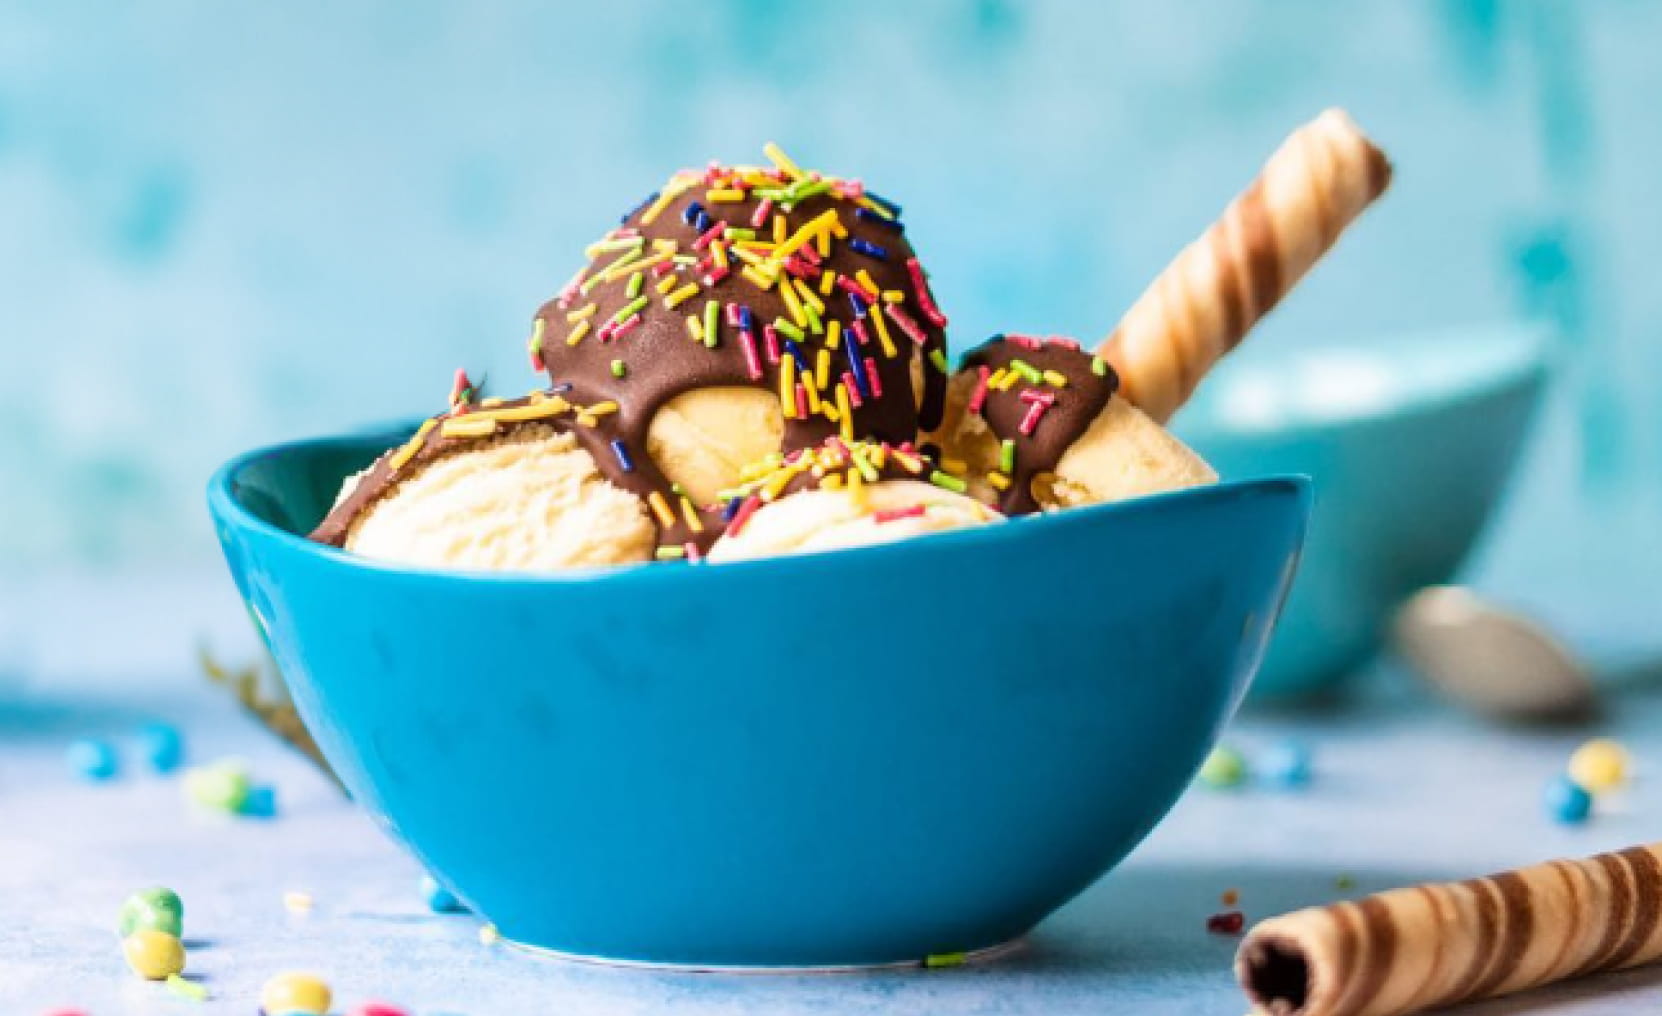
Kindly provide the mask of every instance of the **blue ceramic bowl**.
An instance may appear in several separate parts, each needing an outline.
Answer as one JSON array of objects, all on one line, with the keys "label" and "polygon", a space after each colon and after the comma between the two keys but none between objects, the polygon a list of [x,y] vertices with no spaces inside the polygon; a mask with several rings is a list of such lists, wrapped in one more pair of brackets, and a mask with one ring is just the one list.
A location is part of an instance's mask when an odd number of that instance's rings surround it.
[{"label": "blue ceramic bowl", "polygon": [[1513,325],[1398,336],[1367,346],[1277,350],[1249,349],[1223,365],[1178,420],[1176,429],[1225,476],[1235,479],[1297,471],[1314,477],[1317,505],[1299,578],[1254,691],[1254,698],[1288,697],[1333,687],[1376,654],[1391,614],[1413,591],[1452,579],[1482,531],[1512,472],[1547,375],[1547,332],[1536,326]]},{"label": "blue ceramic bowl", "polygon": [[345,475],[403,437],[392,433],[290,444],[234,460],[211,481],[210,504],[231,570],[291,686],[298,709],[352,795],[396,833],[446,886],[515,941],[578,956],[702,967],[825,967],[884,964],[994,947],[1017,937],[1106,872],[1152,828],[1183,790],[1256,670],[1294,569],[1309,508],[1306,481],[1284,478],[1230,484],[838,553],[719,566],[655,565],[533,576],[392,568],[304,541]]}]

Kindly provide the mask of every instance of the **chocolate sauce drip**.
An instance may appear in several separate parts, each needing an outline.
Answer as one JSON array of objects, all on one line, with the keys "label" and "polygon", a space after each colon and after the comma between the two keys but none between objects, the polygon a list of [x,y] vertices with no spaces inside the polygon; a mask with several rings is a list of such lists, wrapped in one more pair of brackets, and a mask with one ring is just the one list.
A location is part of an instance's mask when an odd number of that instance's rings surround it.
[{"label": "chocolate sauce drip", "polygon": [[[1061,458],[1105,409],[1120,381],[1111,367],[1070,340],[1015,336],[996,336],[965,355],[960,371],[978,375],[984,367],[990,379],[1002,370],[1015,375],[1015,382],[1003,390],[988,384],[978,410],[997,440],[1014,442],[1015,459],[1009,485],[1000,495],[998,509],[1008,515],[1033,513],[1041,508],[1031,489],[1034,476],[1054,471]],[[1034,402],[1051,400],[1025,435],[1022,426],[1033,412]],[[1053,383],[1058,376],[1066,382],[1060,386]]]}]

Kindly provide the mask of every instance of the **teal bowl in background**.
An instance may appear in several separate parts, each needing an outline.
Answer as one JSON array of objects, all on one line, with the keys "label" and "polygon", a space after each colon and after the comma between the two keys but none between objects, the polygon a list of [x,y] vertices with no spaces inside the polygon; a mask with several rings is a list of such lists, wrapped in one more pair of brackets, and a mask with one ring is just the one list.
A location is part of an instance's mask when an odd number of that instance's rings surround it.
[{"label": "teal bowl in background", "polygon": [[1112,867],[1146,835],[1186,787],[1256,670],[1295,568],[1308,513],[1308,485],[1300,478],[1264,478],[950,532],[885,546],[728,565],[655,564],[541,575],[440,572],[382,565],[300,539],[327,507],[343,477],[404,436],[393,433],[294,443],[230,462],[210,483],[209,502],[228,564],[324,754],[356,799],[400,838],[445,885],[513,941],[566,955],[703,968],[813,968],[915,963],[930,955],[988,950],[1017,938]]},{"label": "teal bowl in background", "polygon": [[1223,364],[1176,421],[1175,429],[1230,480],[1298,471],[1313,478],[1316,505],[1298,582],[1253,691],[1254,699],[1290,698],[1335,687],[1377,653],[1392,612],[1416,590],[1454,578],[1485,526],[1513,471],[1546,380],[1549,332],[1534,325],[1501,325],[1412,334],[1358,346],[1327,345],[1279,350],[1249,348]]}]

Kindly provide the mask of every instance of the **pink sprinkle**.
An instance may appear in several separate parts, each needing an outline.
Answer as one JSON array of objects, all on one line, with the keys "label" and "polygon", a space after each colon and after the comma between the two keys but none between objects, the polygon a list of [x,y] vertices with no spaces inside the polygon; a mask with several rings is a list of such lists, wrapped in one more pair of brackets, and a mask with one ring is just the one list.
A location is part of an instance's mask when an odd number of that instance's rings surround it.
[{"label": "pink sprinkle", "polygon": [[1072,351],[1080,351],[1081,347],[1079,342],[1075,339],[1061,336],[1049,336],[1050,343]]},{"label": "pink sprinkle", "polygon": [[795,398],[797,419],[807,419],[809,415],[808,407],[807,392],[805,386],[800,383],[795,385]]},{"label": "pink sprinkle", "polygon": [[707,287],[712,287],[727,277],[731,269],[718,266],[703,277],[703,284]]},{"label": "pink sprinkle", "polygon": [[540,350],[531,350],[529,355],[532,369],[536,372],[542,372],[546,370],[541,354]]},{"label": "pink sprinkle", "polygon": [[1018,396],[1021,401],[1031,404],[1041,403],[1048,407],[1056,402],[1055,393],[1032,388],[1024,388]]},{"label": "pink sprinkle", "polygon": [[741,347],[744,353],[747,369],[747,375],[752,380],[760,380],[763,376],[763,371],[754,336],[750,331],[746,330],[740,332]]},{"label": "pink sprinkle", "polygon": [[1049,407],[1048,403],[1040,401],[1031,402],[1028,410],[1019,426],[1020,433],[1025,436],[1030,436]]},{"label": "pink sprinkle", "polygon": [[840,191],[845,200],[857,200],[865,195],[863,181],[859,179],[843,180]]},{"label": "pink sprinkle", "polygon": [[841,380],[849,394],[852,405],[857,408],[862,406],[863,402],[854,376],[851,371],[844,371],[841,376]]},{"label": "pink sprinkle", "polygon": [[726,227],[725,223],[718,221],[695,240],[692,247],[696,250],[704,250],[714,240],[720,237]]},{"label": "pink sprinkle", "polygon": [[728,535],[738,535],[760,505],[760,496],[752,494],[742,503],[729,524],[726,531]]},{"label": "pink sprinkle", "polygon": [[822,259],[817,249],[812,244],[806,244],[798,249],[793,256],[798,256],[803,258],[813,265],[818,266]]},{"label": "pink sprinkle", "polygon": [[837,277],[836,284],[845,291],[853,294],[868,302],[873,299],[873,295],[856,281],[853,277],[845,274]]},{"label": "pink sprinkle", "polygon": [[702,555],[695,541],[687,541],[683,546],[685,551],[687,560],[691,562],[696,562],[702,560]]},{"label": "pink sprinkle", "polygon": [[919,346],[925,345],[928,340],[928,336],[918,324],[896,304],[886,303],[883,308],[893,322]]},{"label": "pink sprinkle", "polygon": [[562,309],[567,309],[580,293],[580,288],[589,269],[585,266],[577,271],[560,292],[558,298],[558,306]]},{"label": "pink sprinkle", "polygon": [[640,314],[636,313],[619,325],[614,328],[611,335],[613,340],[623,337],[642,323],[642,318]]},{"label": "pink sprinkle", "polygon": [[869,335],[862,320],[856,318],[853,322],[851,326],[855,334],[860,345],[869,345],[870,341]]},{"label": "pink sprinkle", "polygon": [[771,198],[764,198],[756,208],[751,218],[751,226],[756,229],[761,229],[766,224],[773,208],[773,202]]},{"label": "pink sprinkle", "polygon": [[1039,337],[1030,335],[1014,333],[1007,333],[1004,337],[1007,342],[1032,350],[1038,350],[1042,348],[1043,342]]},{"label": "pink sprinkle", "polygon": [[727,323],[730,327],[736,328],[740,326],[741,322],[741,315],[739,306],[733,302],[728,302],[725,306],[725,315]]},{"label": "pink sprinkle", "polygon": [[675,269],[676,265],[670,261],[665,261],[653,266],[652,272],[655,277],[662,277]]},{"label": "pink sprinkle", "polygon": [[880,376],[874,358],[867,356],[864,360],[868,381],[874,398],[883,398],[883,393]]},{"label": "pink sprinkle", "polygon": [[978,377],[976,387],[966,407],[971,414],[981,414],[986,398],[987,398],[990,373],[990,367],[981,364],[977,369]]},{"label": "pink sprinkle", "polygon": [[918,304],[924,316],[935,326],[945,328],[949,321],[936,304],[919,260],[915,257],[907,259],[906,266],[912,280]]},{"label": "pink sprinkle", "polygon": [[779,344],[776,329],[770,324],[765,324],[763,329],[765,348],[767,359],[770,364],[779,364]]},{"label": "pink sprinkle", "polygon": [[926,510],[924,505],[919,504],[903,508],[883,510],[873,514],[874,522],[881,524],[924,515]]},{"label": "pink sprinkle", "polygon": [[636,227],[621,227],[613,230],[609,236],[614,239],[626,239],[636,237],[640,235],[640,230]]},{"label": "pink sprinkle", "polygon": [[603,342],[610,341],[616,326],[612,322],[608,321],[599,328],[596,333],[596,337]]}]

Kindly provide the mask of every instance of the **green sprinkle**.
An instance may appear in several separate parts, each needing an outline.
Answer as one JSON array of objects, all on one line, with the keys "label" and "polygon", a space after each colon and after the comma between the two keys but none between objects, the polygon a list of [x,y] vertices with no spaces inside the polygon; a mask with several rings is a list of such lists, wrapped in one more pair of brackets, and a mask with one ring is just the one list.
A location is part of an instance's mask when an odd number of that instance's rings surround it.
[{"label": "green sprinkle", "polygon": [[755,239],[756,233],[754,229],[733,227],[729,226],[724,231],[723,237],[728,240],[738,240],[749,241]]},{"label": "green sprinkle", "polygon": [[960,494],[966,492],[967,486],[965,481],[939,470],[931,472],[930,480],[933,484]]},{"label": "green sprinkle", "polygon": [[699,264],[699,258],[692,255],[684,255],[678,254],[672,256],[672,262],[678,265],[687,266],[693,266]]},{"label": "green sprinkle", "polygon": [[753,196],[762,199],[769,199],[778,202],[788,200],[789,189],[777,188],[757,188],[752,191]]},{"label": "green sprinkle", "polygon": [[610,367],[611,373],[614,378],[624,378],[627,372],[627,367],[625,361],[621,359],[615,359],[611,361]]},{"label": "green sprinkle", "polygon": [[645,237],[633,237],[600,241],[588,248],[596,254],[614,251],[619,251],[639,248],[645,244]]},{"label": "green sprinkle", "polygon": [[531,337],[529,341],[529,348],[532,353],[541,353],[546,329],[546,320],[538,316],[535,320]]},{"label": "green sprinkle", "polygon": [[655,555],[657,560],[677,560],[682,559],[686,556],[686,552],[684,548],[679,546],[660,546],[656,548]]},{"label": "green sprinkle", "polygon": [[197,1002],[207,1001],[209,994],[208,989],[203,985],[174,973],[169,975],[165,982],[169,990],[175,994]]},{"label": "green sprinkle", "polygon": [[931,955],[925,958],[924,963],[925,968],[939,968],[960,966],[966,962],[967,954],[963,952],[948,953]]},{"label": "green sprinkle", "polygon": [[1038,383],[1042,381],[1042,373],[1022,359],[1017,358],[1011,360],[1008,366],[1019,374],[1030,383]]},{"label": "green sprinkle", "polygon": [[638,297],[641,293],[644,283],[644,272],[636,271],[630,278],[626,290],[626,295],[631,299]]},{"label": "green sprinkle", "polygon": [[704,311],[704,343],[707,348],[716,348],[719,340],[719,302],[712,299],[707,301]]},{"label": "green sprinkle", "polygon": [[829,181],[822,180],[816,181],[802,180],[792,186],[786,200],[792,203],[799,203],[807,198],[828,192],[832,186]]},{"label": "green sprinkle", "polygon": [[949,374],[950,370],[947,358],[943,351],[937,348],[930,351],[929,357],[932,364],[943,374]]},{"label": "green sprinkle", "polygon": [[805,301],[802,304],[802,309],[809,322],[809,329],[812,334],[819,335],[824,333],[824,326],[819,313],[812,304]]},{"label": "green sprinkle", "polygon": [[1005,439],[1001,442],[1000,455],[1000,468],[1003,473],[1010,474],[1014,472],[1016,451],[1014,439]]},{"label": "green sprinkle", "polygon": [[1093,355],[1091,365],[1092,372],[1097,376],[1105,376],[1107,371],[1107,364],[1103,359]]},{"label": "green sprinkle", "polygon": [[867,459],[863,452],[851,448],[851,458],[863,478],[870,483],[877,483],[880,479],[880,475],[876,469]]},{"label": "green sprinkle", "polygon": [[649,298],[645,296],[640,296],[624,306],[611,319],[612,324],[620,324],[647,306]]},{"label": "green sprinkle", "polygon": [[1355,887],[1356,883],[1352,876],[1341,874],[1334,880],[1335,888],[1342,891],[1349,890]]},{"label": "green sprinkle", "polygon": [[800,328],[784,318],[780,317],[775,319],[773,326],[780,333],[798,342],[803,340],[804,334]]}]

